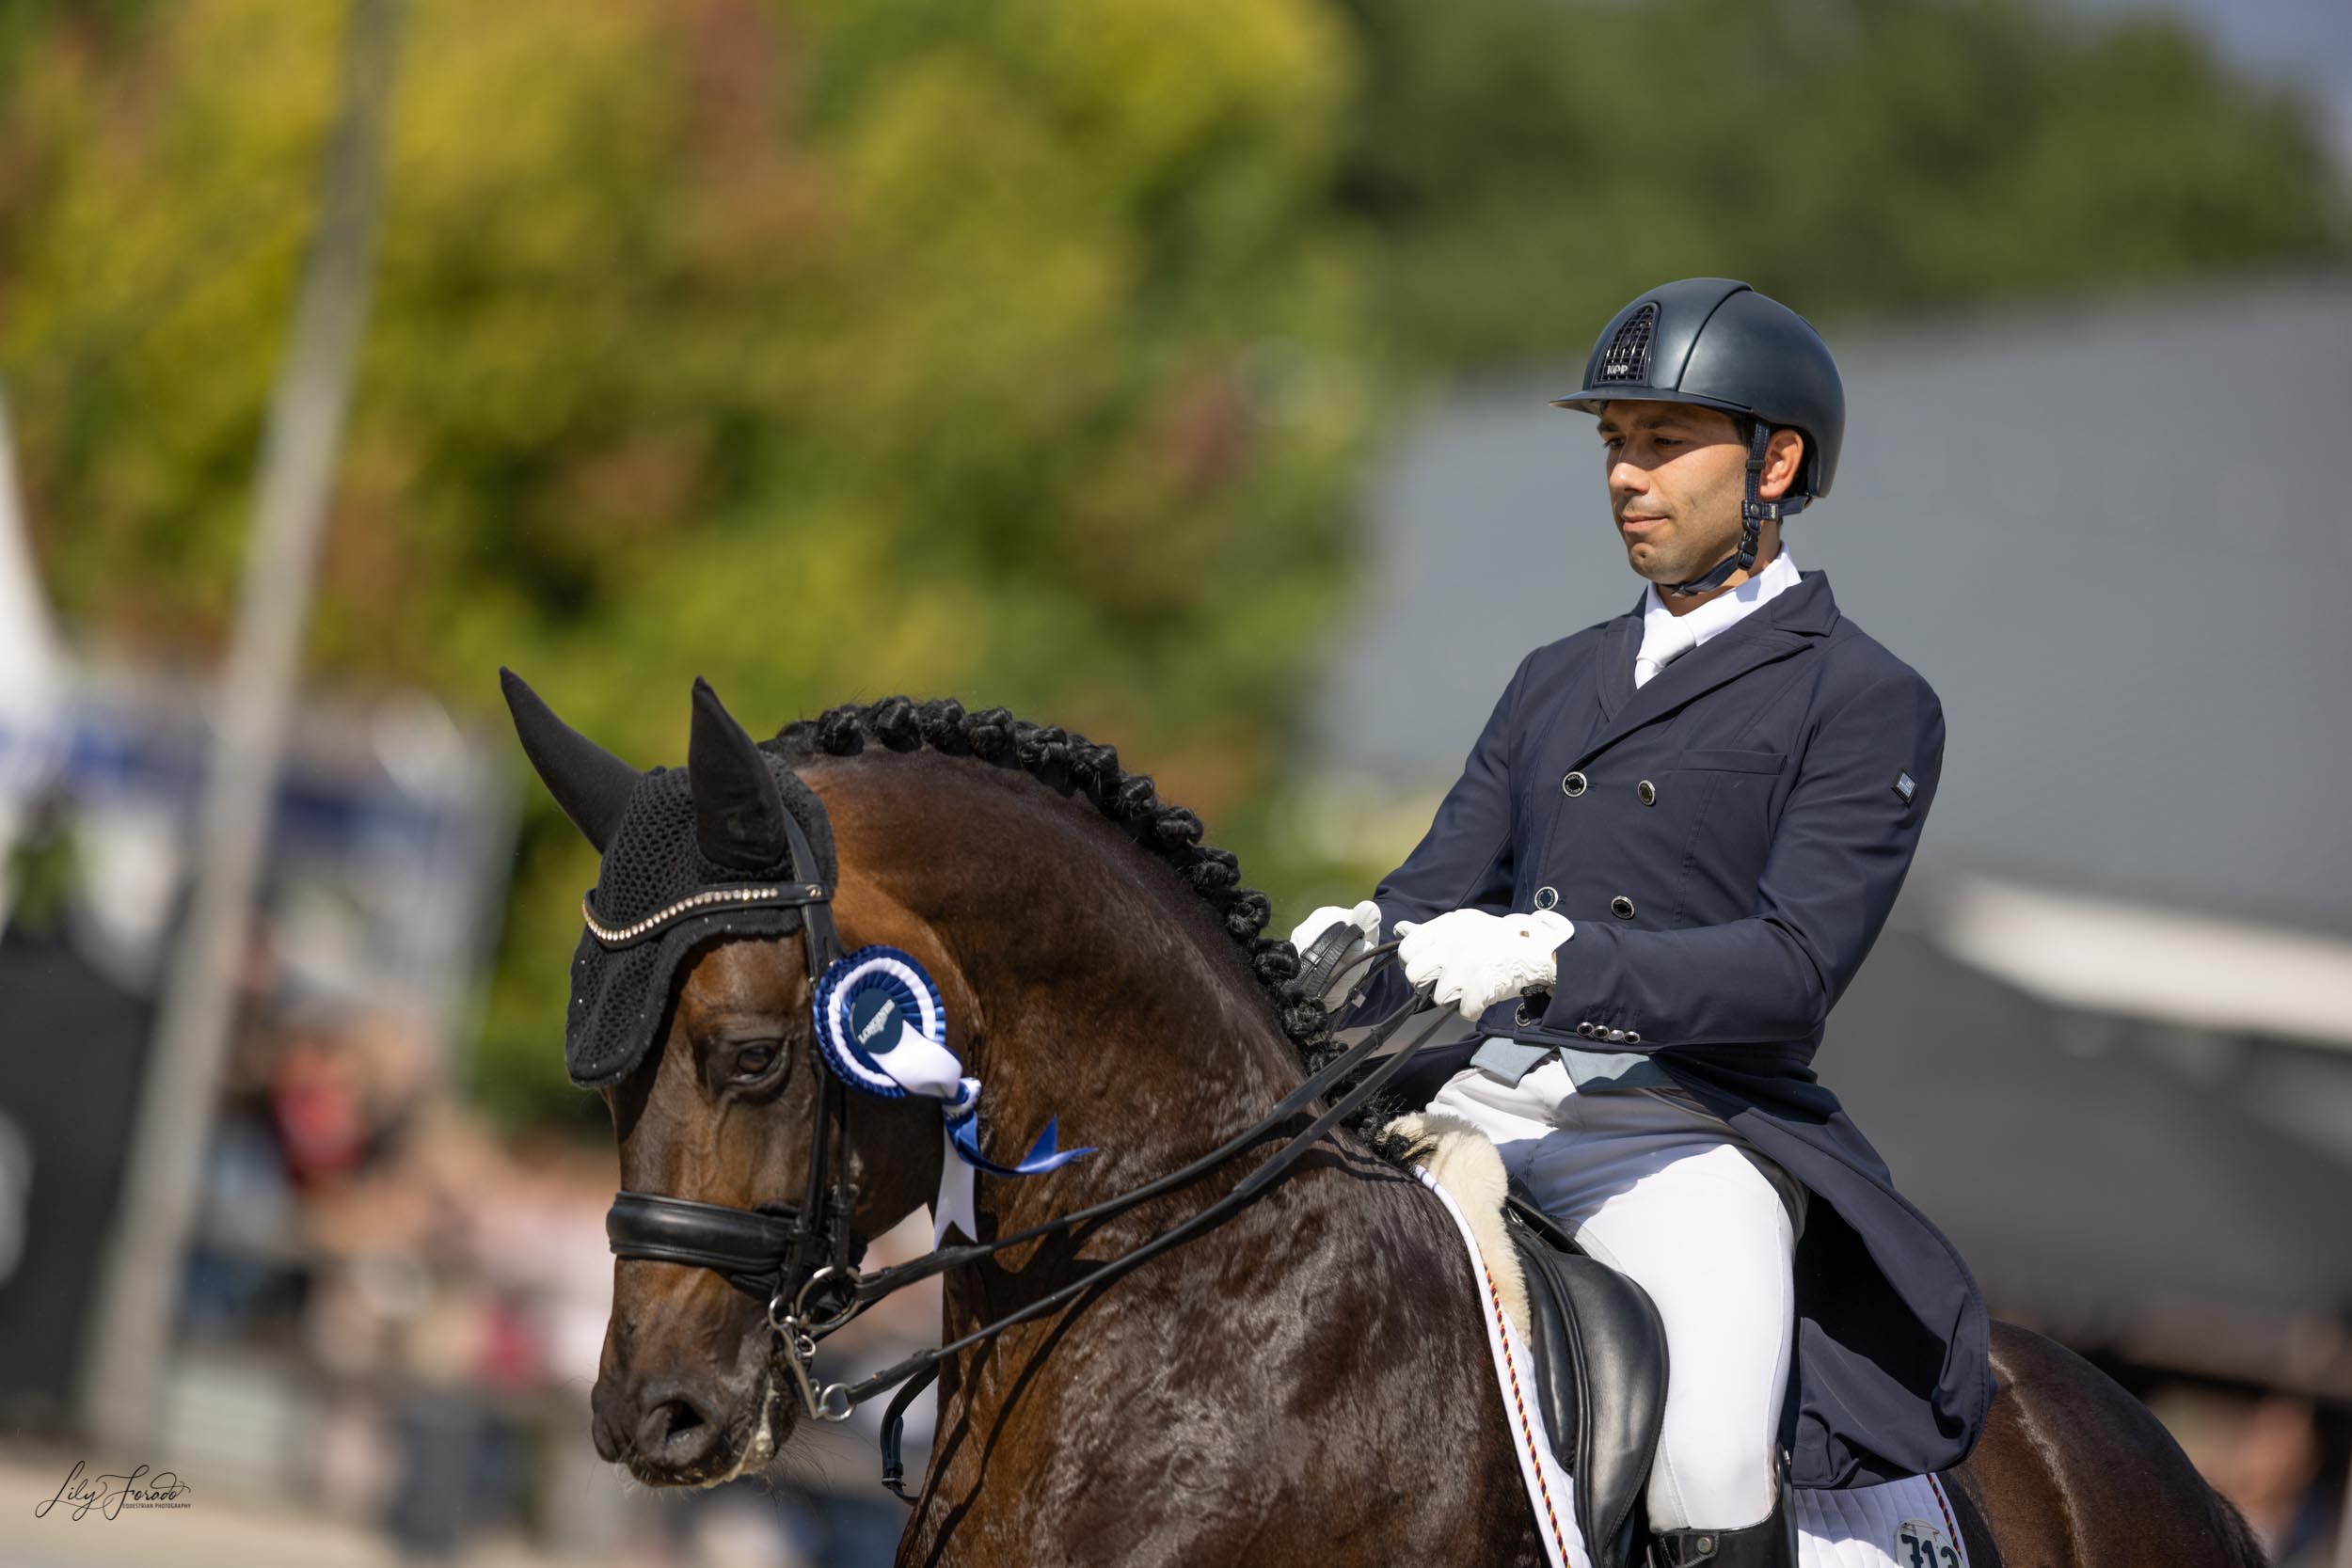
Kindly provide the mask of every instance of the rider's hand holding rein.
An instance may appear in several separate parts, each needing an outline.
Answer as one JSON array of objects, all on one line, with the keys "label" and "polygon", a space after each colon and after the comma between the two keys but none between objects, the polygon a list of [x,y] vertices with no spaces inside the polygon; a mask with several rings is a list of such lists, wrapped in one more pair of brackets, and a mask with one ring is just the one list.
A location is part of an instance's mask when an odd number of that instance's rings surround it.
[{"label": "rider's hand holding rein", "polygon": [[1551,911],[1497,915],[1474,909],[1456,909],[1422,923],[1400,921],[1394,927],[1402,941],[1397,953],[1408,982],[1416,986],[1435,980],[1433,999],[1439,1006],[1454,1006],[1466,1020],[1474,1023],[1493,1005],[1534,990],[1550,990],[1555,980],[1555,951],[1574,935],[1572,923]]},{"label": "rider's hand holding rein", "polygon": [[1295,927],[1290,939],[1294,947],[1303,956],[1313,942],[1339,924],[1354,924],[1362,933],[1366,945],[1378,945],[1380,939],[1381,912],[1377,904],[1365,899],[1352,908],[1327,905],[1314,911]]}]

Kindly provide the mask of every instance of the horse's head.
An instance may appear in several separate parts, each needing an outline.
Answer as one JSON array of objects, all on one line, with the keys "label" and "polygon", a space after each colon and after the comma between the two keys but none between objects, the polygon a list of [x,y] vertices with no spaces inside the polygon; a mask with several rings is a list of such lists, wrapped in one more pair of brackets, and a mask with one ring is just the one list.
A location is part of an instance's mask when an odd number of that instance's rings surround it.
[{"label": "horse's head", "polygon": [[[961,990],[961,976],[927,925],[866,882],[840,880],[834,847],[834,816],[771,750],[757,747],[698,681],[687,768],[642,773],[566,726],[511,673],[506,689],[525,751],[559,805],[604,856],[574,969],[565,1053],[574,1081],[601,1090],[614,1114],[622,1191],[773,1215],[808,1195],[826,1204],[847,1176],[850,1233],[878,1235],[933,1196],[942,1155],[935,1105],[834,1096],[847,1163],[817,1162],[823,1069],[813,1049],[810,953],[832,926],[915,953],[945,987]],[[765,1464],[788,1433],[802,1407],[777,1358],[766,1286],[710,1266],[635,1253],[616,1259],[614,1299],[592,1403],[597,1450],[651,1484],[709,1484]]]},{"label": "horse's head", "polygon": [[[698,681],[687,768],[639,772],[571,730],[510,674],[506,689],[524,748],[554,799],[604,856],[575,959],[564,1044],[571,1077],[606,1094],[620,1138],[622,1194],[607,1224],[617,1256],[615,1299],[594,1402],[598,1450],[653,1484],[708,1484],[767,1462],[803,1412],[844,1396],[808,1384],[800,1331],[836,1321],[856,1235],[873,1236],[933,1198],[987,1235],[1004,1236],[1080,1207],[1087,1183],[1136,1185],[1212,1148],[1298,1081],[1298,1051],[1327,1040],[1322,1008],[1292,987],[1298,960],[1288,943],[1262,938],[1269,902],[1239,883],[1233,856],[1200,845],[1200,821],[1120,768],[1113,748],[944,699],[837,709],[756,746]],[[1011,1273],[992,1260],[946,1278],[946,1327],[966,1333],[1064,1265],[1032,1258]],[[974,1193],[970,1171],[1045,1173],[1070,1159],[1041,1138],[1010,1172],[976,1145],[984,1118],[998,1160],[1060,1115],[1092,1153],[1081,1182],[993,1180]],[[856,1022],[893,1038],[868,984],[894,965],[909,978],[900,1006],[928,1017],[900,1032],[884,1069]],[[1089,1240],[1114,1248],[1151,1233],[1142,1212],[1107,1220]],[[956,1180],[943,1185],[942,1111],[956,1109]],[[1041,1322],[991,1342],[1013,1347],[1053,1331]],[[928,974],[937,997],[928,1008],[902,957]]]}]

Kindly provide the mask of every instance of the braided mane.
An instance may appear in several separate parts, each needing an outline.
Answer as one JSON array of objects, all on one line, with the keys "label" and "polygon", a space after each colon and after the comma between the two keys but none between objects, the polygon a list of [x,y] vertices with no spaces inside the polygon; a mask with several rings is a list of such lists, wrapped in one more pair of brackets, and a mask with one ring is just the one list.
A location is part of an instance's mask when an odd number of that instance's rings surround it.
[{"label": "braided mane", "polygon": [[1187,808],[1161,802],[1151,777],[1123,771],[1114,747],[1092,743],[1061,728],[1015,719],[1002,706],[972,713],[953,698],[921,702],[898,695],[866,705],[847,705],[785,726],[774,741],[787,756],[856,755],[871,742],[900,752],[929,747],[941,753],[1022,768],[1060,794],[1082,794],[1141,847],[1167,863],[1210,906],[1244,959],[1285,1034],[1311,1072],[1336,1054],[1326,1008],[1298,981],[1300,958],[1290,942],[1261,935],[1272,911],[1266,895],[1240,884],[1237,858],[1232,852],[1204,845],[1202,821]]}]

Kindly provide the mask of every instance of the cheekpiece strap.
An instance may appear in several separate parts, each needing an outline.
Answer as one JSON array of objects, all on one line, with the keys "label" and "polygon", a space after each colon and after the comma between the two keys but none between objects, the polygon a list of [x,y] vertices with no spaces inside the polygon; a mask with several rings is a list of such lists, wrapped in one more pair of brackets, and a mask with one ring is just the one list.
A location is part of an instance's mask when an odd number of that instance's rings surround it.
[{"label": "cheekpiece strap", "polygon": [[804,884],[816,896],[807,901],[804,915],[806,928],[804,944],[807,971],[813,985],[842,955],[842,947],[828,903],[829,894],[820,881],[822,867],[798,818],[788,808],[784,815],[784,825],[794,875],[807,879]]}]

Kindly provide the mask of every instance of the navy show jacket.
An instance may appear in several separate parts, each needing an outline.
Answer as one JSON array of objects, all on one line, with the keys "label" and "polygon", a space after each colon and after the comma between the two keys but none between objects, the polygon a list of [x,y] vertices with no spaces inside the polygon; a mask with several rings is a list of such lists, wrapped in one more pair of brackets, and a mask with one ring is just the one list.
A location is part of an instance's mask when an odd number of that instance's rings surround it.
[{"label": "navy show jacket", "polygon": [[[1798,1486],[1851,1487],[1953,1466],[1974,1447],[1991,1393],[1986,1315],[1972,1276],[1947,1240],[1894,1190],[1885,1164],[1810,1069],[1828,1014],[1873,945],[1910,865],[1940,774],[1945,724],[1930,685],[1839,612],[1825,576],[1812,574],[1635,689],[1631,675],[1644,631],[1641,609],[1534,651],[1518,667],[1421,844],[1375,893],[1387,929],[1463,907],[1501,913],[1553,908],[1573,922],[1547,1006],[1502,1002],[1480,1021],[1484,1033],[1535,1044],[1645,1054],[1813,1193],[1795,1263],[1799,1330],[1781,1432]],[[1391,969],[1362,1012],[1401,1001],[1403,980]]]}]

